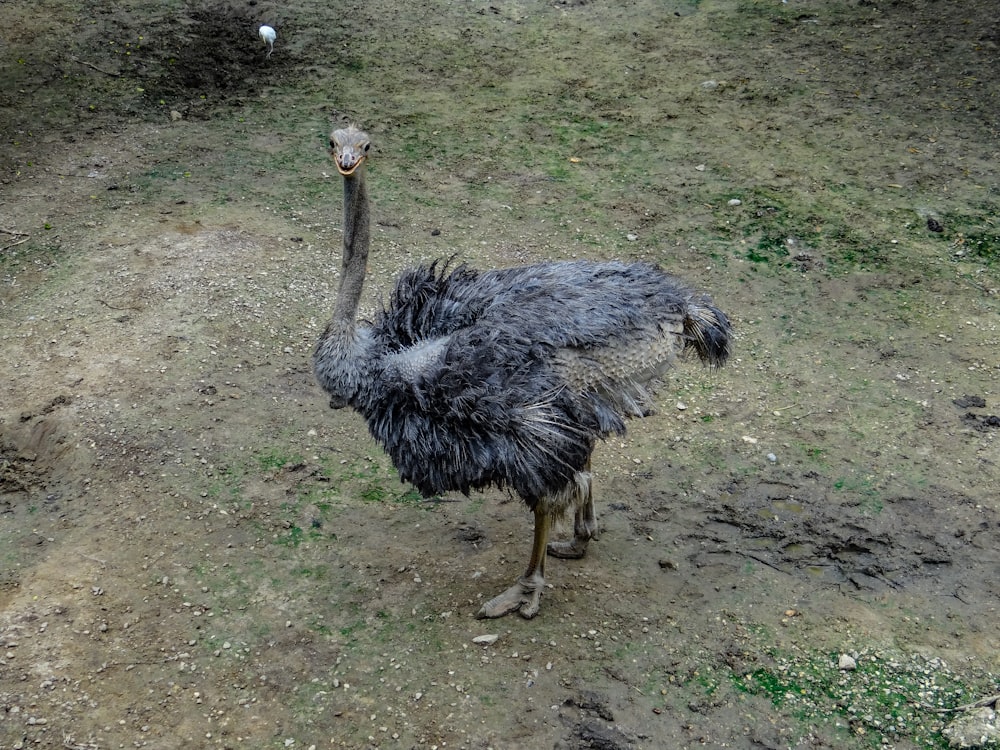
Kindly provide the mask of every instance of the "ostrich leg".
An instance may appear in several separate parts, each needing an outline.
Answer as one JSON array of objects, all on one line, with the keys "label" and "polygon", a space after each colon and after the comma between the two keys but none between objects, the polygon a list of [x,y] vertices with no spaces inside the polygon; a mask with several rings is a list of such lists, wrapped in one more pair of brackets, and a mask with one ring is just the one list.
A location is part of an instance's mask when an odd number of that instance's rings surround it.
[{"label": "ostrich leg", "polygon": [[590,471],[590,460],[588,459],[583,471],[577,474],[575,494],[573,499],[574,515],[574,537],[572,541],[555,541],[548,543],[547,550],[548,554],[558,558],[571,559],[579,559],[585,555],[589,540],[598,538],[598,525],[592,493],[592,479]]},{"label": "ostrich leg", "polygon": [[526,619],[532,619],[539,611],[540,598],[544,584],[544,572],[547,540],[551,524],[551,516],[546,509],[544,500],[537,504],[534,510],[534,537],[530,560],[526,572],[512,587],[485,603],[476,615],[479,619],[500,617],[516,610]]}]

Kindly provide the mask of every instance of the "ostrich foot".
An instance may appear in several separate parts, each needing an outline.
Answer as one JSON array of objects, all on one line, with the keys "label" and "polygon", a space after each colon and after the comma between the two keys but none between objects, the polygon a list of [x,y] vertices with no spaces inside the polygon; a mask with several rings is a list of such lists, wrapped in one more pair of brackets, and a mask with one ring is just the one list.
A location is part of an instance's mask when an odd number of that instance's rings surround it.
[{"label": "ostrich foot", "polygon": [[579,559],[585,556],[589,541],[598,538],[598,524],[593,504],[588,492],[587,503],[576,511],[574,523],[574,538],[570,541],[554,541],[547,544],[546,551],[551,556],[564,559]]},{"label": "ostrich foot", "polygon": [[476,615],[477,619],[487,619],[498,618],[517,610],[521,616],[528,620],[532,618],[539,612],[540,598],[545,581],[539,576],[535,578],[520,578],[516,584],[497,596],[485,603]]},{"label": "ostrich foot", "polygon": [[584,557],[586,553],[589,540],[589,537],[582,538],[576,537],[570,541],[559,541],[549,542],[547,546],[547,553],[554,557],[564,559],[579,559]]}]

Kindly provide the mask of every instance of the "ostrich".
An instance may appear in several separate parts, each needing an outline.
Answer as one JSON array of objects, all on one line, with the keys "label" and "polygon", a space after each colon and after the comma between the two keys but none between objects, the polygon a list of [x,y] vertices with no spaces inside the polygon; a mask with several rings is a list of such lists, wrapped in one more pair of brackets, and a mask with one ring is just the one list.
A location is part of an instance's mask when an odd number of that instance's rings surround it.
[{"label": "ostrich", "polygon": [[[527,619],[537,614],[543,589],[546,553],[560,558],[581,558],[598,531],[591,486],[590,459],[597,440],[626,431],[624,417],[644,415],[649,409],[649,385],[667,371],[680,351],[692,348],[706,365],[722,365],[730,354],[731,330],[727,317],[708,300],[652,265],[641,263],[566,261],[487,271],[436,262],[406,271],[397,280],[389,302],[370,325],[356,320],[368,258],[370,212],[364,172],[371,140],[354,125],[332,132],[329,145],[344,186],[342,271],[333,315],[314,351],[314,372],[334,408],[351,407],[363,416],[373,437],[384,447],[402,477],[426,496],[495,486],[515,490],[534,514],[534,537],[527,570],[514,585],[483,605],[476,617],[493,619],[515,611]],[[574,514],[573,538],[567,542],[547,541],[553,520],[570,511]]]},{"label": "ostrich", "polygon": [[266,56],[267,60],[271,57],[276,39],[276,32],[273,27],[266,25],[260,25],[258,32],[258,36],[268,48]]}]

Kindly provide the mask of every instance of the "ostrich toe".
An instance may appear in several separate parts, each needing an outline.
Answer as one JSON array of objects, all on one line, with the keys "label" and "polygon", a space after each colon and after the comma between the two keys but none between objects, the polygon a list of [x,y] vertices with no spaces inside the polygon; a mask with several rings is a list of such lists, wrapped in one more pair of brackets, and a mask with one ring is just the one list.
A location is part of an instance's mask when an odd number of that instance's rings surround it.
[{"label": "ostrich toe", "polygon": [[583,489],[583,495],[579,498],[574,517],[574,538],[570,541],[554,541],[547,544],[546,551],[551,556],[564,559],[579,559],[585,556],[589,541],[598,538],[599,528],[591,492],[589,473]]},{"label": "ostrich toe", "polygon": [[544,579],[540,576],[531,579],[527,578],[520,578],[516,584],[497,596],[485,603],[476,615],[477,619],[490,619],[502,617],[517,610],[524,619],[532,619],[539,612],[541,592],[544,587]]},{"label": "ostrich toe", "polygon": [[585,556],[590,537],[574,537],[574,539],[569,541],[557,541],[549,542],[547,546],[547,553],[554,557],[564,559],[580,559]]}]

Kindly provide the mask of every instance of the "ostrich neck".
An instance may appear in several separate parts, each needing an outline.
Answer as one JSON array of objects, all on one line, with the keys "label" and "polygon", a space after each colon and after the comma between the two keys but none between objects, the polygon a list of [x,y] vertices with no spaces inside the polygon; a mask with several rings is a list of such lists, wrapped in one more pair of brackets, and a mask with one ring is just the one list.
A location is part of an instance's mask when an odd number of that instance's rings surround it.
[{"label": "ostrich neck", "polygon": [[359,171],[352,175],[344,178],[343,254],[341,277],[333,321],[341,326],[341,330],[350,330],[354,324],[360,302],[366,270],[370,238],[370,221],[367,191],[363,172]]}]

